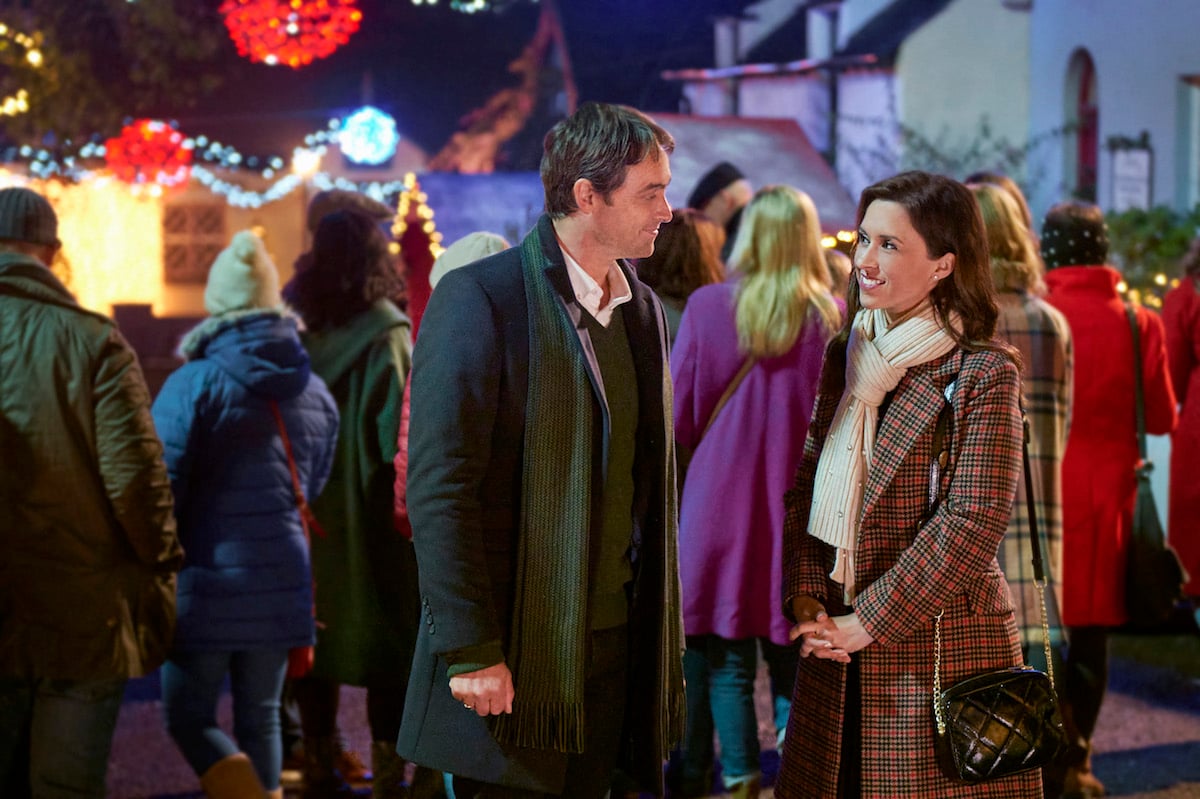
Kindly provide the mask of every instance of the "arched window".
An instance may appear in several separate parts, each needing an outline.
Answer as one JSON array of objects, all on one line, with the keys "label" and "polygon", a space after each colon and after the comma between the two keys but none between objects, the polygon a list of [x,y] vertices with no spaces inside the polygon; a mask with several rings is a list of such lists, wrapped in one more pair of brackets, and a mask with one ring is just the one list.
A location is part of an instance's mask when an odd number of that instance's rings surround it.
[{"label": "arched window", "polygon": [[1068,137],[1065,170],[1066,184],[1077,198],[1095,203],[1097,192],[1097,174],[1099,145],[1098,104],[1097,78],[1093,59],[1085,50],[1078,50],[1072,55],[1067,76],[1064,108],[1066,121],[1073,129],[1073,135]]}]

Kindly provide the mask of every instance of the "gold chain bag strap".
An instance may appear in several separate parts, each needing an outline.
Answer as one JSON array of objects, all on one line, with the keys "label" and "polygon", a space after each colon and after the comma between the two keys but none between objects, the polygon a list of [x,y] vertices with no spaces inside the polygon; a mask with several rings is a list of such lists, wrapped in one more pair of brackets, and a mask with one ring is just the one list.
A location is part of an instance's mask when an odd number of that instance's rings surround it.
[{"label": "gold chain bag strap", "polygon": [[[933,706],[940,762],[951,777],[971,784],[1013,775],[1047,766],[1065,752],[1067,741],[1053,680],[1053,664],[1045,598],[1045,577],[1035,505],[1029,455],[1030,425],[1024,414],[1023,466],[1035,585],[1038,589],[1047,672],[1024,666],[999,669],[969,677],[943,690],[941,684],[942,610],[935,619]],[[946,402],[936,428],[930,490],[931,510],[941,498],[939,470],[947,465],[949,451],[943,448],[945,430],[952,416],[952,385],[946,389]]]}]

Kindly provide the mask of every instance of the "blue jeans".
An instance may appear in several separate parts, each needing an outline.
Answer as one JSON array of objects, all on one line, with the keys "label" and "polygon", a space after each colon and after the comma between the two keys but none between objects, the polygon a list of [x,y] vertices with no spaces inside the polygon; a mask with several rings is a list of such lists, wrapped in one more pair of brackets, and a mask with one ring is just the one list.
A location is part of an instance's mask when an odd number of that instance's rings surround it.
[{"label": "blue jeans", "polygon": [[683,670],[686,683],[687,719],[681,762],[681,775],[687,783],[694,784],[712,771],[714,727],[721,747],[722,778],[726,787],[731,788],[760,774],[758,728],[754,699],[754,688],[760,643],[770,676],[774,724],[780,744],[787,725],[798,654],[795,648],[778,646],[765,639],[728,640],[715,635],[687,636]]},{"label": "blue jeans", "polygon": [[0,678],[0,796],[68,797],[105,797],[107,765],[125,683],[124,679],[88,681],[10,678]]},{"label": "blue jeans", "polygon": [[[242,751],[249,757],[265,789],[272,790],[278,787],[282,760],[279,714],[280,697],[286,671],[288,651],[276,650],[227,652],[174,652],[162,667],[161,676],[165,720],[168,730],[183,755],[197,775],[202,775],[217,762]],[[226,674],[230,676],[236,745],[217,724],[217,707]]]}]

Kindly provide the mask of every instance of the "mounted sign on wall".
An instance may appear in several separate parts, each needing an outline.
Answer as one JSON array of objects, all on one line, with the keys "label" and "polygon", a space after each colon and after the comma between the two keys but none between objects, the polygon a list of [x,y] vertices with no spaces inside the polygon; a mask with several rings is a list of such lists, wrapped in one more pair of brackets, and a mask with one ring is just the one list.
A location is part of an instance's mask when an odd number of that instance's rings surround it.
[{"label": "mounted sign on wall", "polygon": [[1115,135],[1109,138],[1107,144],[1112,156],[1112,201],[1111,210],[1118,213],[1132,208],[1149,209],[1152,197],[1153,153],[1147,131],[1143,131],[1137,139]]}]

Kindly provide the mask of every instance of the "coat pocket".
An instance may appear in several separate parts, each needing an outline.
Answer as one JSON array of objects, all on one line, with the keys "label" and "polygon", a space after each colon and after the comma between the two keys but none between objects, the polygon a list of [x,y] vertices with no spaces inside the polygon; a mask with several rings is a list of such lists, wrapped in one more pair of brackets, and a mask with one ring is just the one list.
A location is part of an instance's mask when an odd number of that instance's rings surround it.
[{"label": "coat pocket", "polygon": [[1002,573],[998,571],[990,571],[982,574],[973,581],[966,591],[968,604],[973,613],[981,615],[1004,615],[1015,611],[1009,586]]}]

